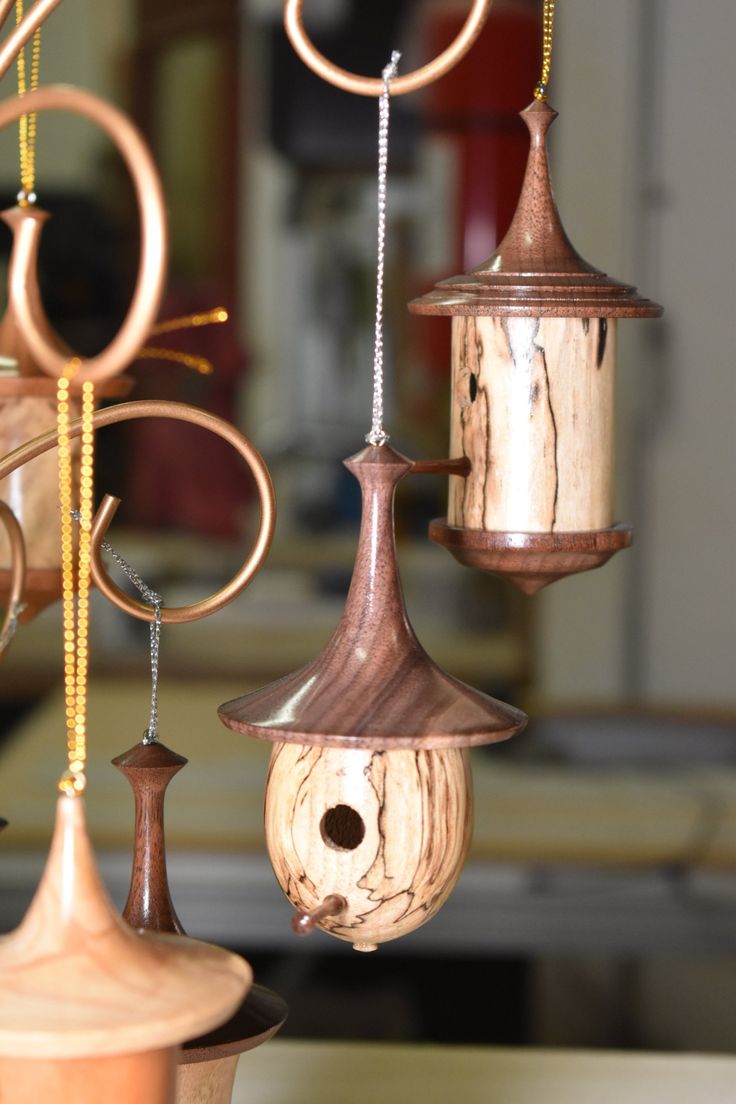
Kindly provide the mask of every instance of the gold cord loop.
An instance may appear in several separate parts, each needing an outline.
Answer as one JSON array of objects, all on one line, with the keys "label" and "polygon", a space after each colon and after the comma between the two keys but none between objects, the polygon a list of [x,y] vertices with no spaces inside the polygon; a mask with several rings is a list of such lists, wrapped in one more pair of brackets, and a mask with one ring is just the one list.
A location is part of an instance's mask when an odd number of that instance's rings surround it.
[{"label": "gold cord loop", "polygon": [[[384,93],[383,79],[365,77],[350,73],[331,62],[315,48],[305,31],[302,17],[304,0],[286,0],[284,11],[284,26],[293,48],[307,66],[324,80],[345,91],[360,95],[379,97]],[[448,48],[426,65],[391,81],[391,96],[401,95],[418,90],[432,83],[444,75],[458,63],[471,47],[481,32],[492,6],[493,0],[473,0],[471,12],[457,37]]]}]

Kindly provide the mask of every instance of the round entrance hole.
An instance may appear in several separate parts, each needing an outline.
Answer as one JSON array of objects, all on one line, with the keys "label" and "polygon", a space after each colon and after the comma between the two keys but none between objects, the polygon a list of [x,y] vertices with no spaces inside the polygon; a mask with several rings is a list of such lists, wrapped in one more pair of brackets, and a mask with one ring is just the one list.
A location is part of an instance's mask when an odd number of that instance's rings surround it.
[{"label": "round entrance hole", "polygon": [[359,813],[348,805],[339,804],[327,810],[320,823],[320,830],[322,838],[326,845],[336,850],[349,851],[358,847],[365,835],[365,825]]}]

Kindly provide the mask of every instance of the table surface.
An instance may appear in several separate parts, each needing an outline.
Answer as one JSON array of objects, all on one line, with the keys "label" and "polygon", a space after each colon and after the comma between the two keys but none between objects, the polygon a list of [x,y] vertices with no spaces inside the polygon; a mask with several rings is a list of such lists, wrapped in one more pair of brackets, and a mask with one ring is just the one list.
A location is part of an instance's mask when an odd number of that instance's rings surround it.
[{"label": "table surface", "polygon": [[455,1099],[467,1104],[694,1104],[732,1104],[736,1098],[736,1058],[692,1055],[638,1054],[598,1051],[515,1049],[301,1042],[277,1040],[240,1058],[233,1104],[403,1104],[444,1104]]},{"label": "table surface", "polygon": [[[729,870],[736,866],[736,769],[725,766],[691,766],[686,769],[578,766],[510,761],[489,751],[474,752],[475,828],[470,861],[644,868],[678,864],[698,869]],[[217,706],[248,689],[237,682],[182,682],[162,680],[160,691],[161,740],[191,761],[172,783],[166,801],[168,851],[262,853],[264,845],[262,819],[264,782],[271,744],[245,738],[223,727],[216,715]],[[108,763],[139,740],[146,725],[150,690],[144,680],[98,679],[90,686],[88,819],[95,843],[102,848],[128,850],[132,837],[132,802],[127,781]],[[55,782],[61,772],[65,747],[61,688],[41,704],[17,729],[0,755],[0,813],[10,824],[3,834],[4,848],[14,850],[46,848],[54,811]]]}]

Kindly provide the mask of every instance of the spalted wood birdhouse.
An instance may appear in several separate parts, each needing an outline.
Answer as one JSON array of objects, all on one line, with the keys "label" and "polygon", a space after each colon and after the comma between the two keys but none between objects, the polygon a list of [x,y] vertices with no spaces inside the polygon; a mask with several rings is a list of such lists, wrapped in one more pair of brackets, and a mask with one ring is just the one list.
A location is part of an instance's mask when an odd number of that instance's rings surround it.
[{"label": "spalted wood birdhouse", "polygon": [[506,739],[524,728],[525,714],[459,682],[436,665],[419,644],[406,614],[397,566],[393,522],[395,484],[412,469],[412,463],[387,445],[368,447],[345,463],[363,489],[363,515],[356,564],[343,617],[322,654],[305,668],[258,691],[220,707],[220,716],[228,728],[275,743],[268,775],[265,806],[266,843],[277,878],[298,913],[297,928],[305,931],[314,924],[364,951],[414,930],[435,915],[450,893],[463,867],[471,836],[472,794],[468,747]]},{"label": "spalted wood birdhouse", "polygon": [[444,281],[409,307],[414,313],[452,316],[452,381],[450,454],[469,458],[471,469],[467,479],[451,476],[447,519],[433,521],[429,535],[464,563],[507,577],[529,594],[562,576],[597,567],[631,542],[631,528],[614,524],[614,394],[617,319],[659,316],[661,308],[581,259],[566,236],[551,191],[545,137],[556,114],[545,101],[536,100],[520,114],[530,132],[531,146],[520,199],[509,230],[494,255],[473,271]]}]

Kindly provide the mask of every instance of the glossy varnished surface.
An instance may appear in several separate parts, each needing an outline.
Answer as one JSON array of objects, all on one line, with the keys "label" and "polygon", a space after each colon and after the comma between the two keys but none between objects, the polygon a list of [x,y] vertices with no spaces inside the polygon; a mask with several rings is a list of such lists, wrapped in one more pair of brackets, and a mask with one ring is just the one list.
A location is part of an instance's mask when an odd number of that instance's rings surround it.
[{"label": "glossy varnished surface", "polygon": [[452,322],[452,389],[450,453],[468,457],[471,468],[466,478],[451,476],[447,519],[452,526],[507,532],[571,532],[606,529],[613,523],[613,448],[616,323],[605,319],[456,317]]},{"label": "glossy varnished surface", "polygon": [[561,533],[488,532],[481,530],[449,526],[445,519],[436,519],[430,524],[429,535],[433,541],[446,547],[457,560],[464,565],[504,577],[525,593],[532,594],[558,579],[602,566],[617,552],[630,546],[633,539],[632,528],[621,523],[602,530]]},{"label": "glossy varnished surface", "polygon": [[520,114],[530,132],[530,151],[520,197],[512,223],[500,246],[488,260],[469,273],[444,280],[426,295],[410,303],[410,310],[421,314],[579,317],[649,317],[661,314],[662,307],[637,295],[634,288],[609,277],[582,259],[567,238],[552,194],[546,148],[547,130],[558,114],[545,102],[535,100]]},{"label": "glossy varnished surface", "polygon": [[170,894],[167,875],[164,827],[164,810],[165,792],[170,781],[188,762],[186,758],[177,754],[159,742],[140,743],[114,759],[113,763],[127,779],[133,790],[135,805],[135,828],[131,884],[123,916],[132,927],[154,931],[183,934],[184,930],[177,916]]},{"label": "glossy varnished surface", "polygon": [[248,735],[279,742],[349,748],[433,748],[467,746],[504,740],[524,728],[525,714],[458,681],[439,668],[421,647],[407,617],[398,573],[393,524],[393,502],[396,484],[411,468],[411,462],[388,446],[370,446],[345,463],[360,483],[363,495],[363,516],[354,572],[343,616],[330,642],[317,659],[299,671],[242,698],[227,703],[218,710],[224,725]]},{"label": "glossy varnished surface", "polygon": [[265,822],[267,850],[280,885],[296,910],[311,911],[331,894],[343,897],[345,909],[318,921],[318,926],[362,950],[373,950],[379,944],[409,933],[433,917],[452,891],[463,866],[470,842],[472,818],[472,791],[467,749],[369,751],[283,745],[273,748],[266,791]]},{"label": "glossy varnished surface", "polygon": [[223,1021],[239,1005],[251,982],[251,971],[243,959],[215,947],[178,937],[136,933],[119,917],[100,881],[86,829],[83,799],[63,796],[58,799],[56,827],[49,857],[39,888],[20,927],[0,941],[0,1055],[39,1058],[82,1058],[148,1051],[172,1046]]},{"label": "glossy varnished surface", "polygon": [[[134,927],[149,931],[185,934],[171,898],[166,865],[166,846],[164,828],[164,808],[167,785],[189,761],[158,741],[147,743],[142,742],[112,760],[131,785],[135,803],[135,830],[131,884],[123,916]],[[236,1064],[230,1058],[259,1046],[273,1036],[283,1024],[288,1012],[286,1004],[278,995],[263,987],[253,985],[231,1019],[206,1034],[186,1041],[179,1053],[179,1066],[198,1065],[206,1067],[193,1072],[179,1072],[177,1094],[178,1104],[227,1104]]]}]

